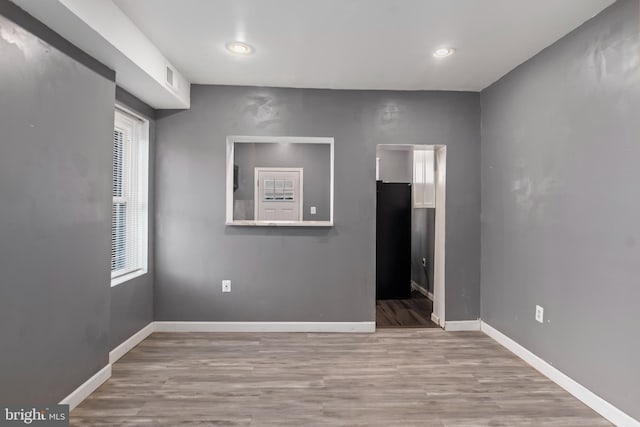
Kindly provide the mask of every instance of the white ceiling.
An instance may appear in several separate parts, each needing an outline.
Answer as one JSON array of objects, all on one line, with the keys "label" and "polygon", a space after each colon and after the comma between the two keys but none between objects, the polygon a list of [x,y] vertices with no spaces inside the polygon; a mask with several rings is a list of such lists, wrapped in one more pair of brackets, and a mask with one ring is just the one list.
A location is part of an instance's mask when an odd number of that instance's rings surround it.
[{"label": "white ceiling", "polygon": [[[451,90],[480,90],[486,87],[611,4],[614,0],[213,0],[113,0],[164,54],[192,83],[347,89]],[[255,48],[254,54],[243,58],[225,51],[225,43],[234,40],[246,41]],[[457,54],[445,59],[434,59],[431,52],[442,46],[454,47]]]}]

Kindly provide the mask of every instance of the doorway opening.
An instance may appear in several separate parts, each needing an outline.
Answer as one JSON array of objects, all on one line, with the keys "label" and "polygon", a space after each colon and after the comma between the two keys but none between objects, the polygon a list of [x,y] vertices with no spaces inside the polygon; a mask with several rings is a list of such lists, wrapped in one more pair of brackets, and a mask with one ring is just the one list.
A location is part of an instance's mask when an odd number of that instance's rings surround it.
[{"label": "doorway opening", "polygon": [[444,327],[445,321],[445,268],[446,145],[400,145],[382,144],[377,146],[376,155],[376,322],[377,328],[394,327]]}]

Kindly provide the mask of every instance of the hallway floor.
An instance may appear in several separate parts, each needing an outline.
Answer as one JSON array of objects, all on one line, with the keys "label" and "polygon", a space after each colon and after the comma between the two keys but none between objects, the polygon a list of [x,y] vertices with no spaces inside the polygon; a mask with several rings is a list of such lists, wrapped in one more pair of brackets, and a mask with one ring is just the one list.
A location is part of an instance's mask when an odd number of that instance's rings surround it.
[{"label": "hallway floor", "polygon": [[155,333],[114,364],[112,377],[71,413],[71,426],[297,426],[400,426],[404,427],[537,426],[606,426],[610,424],[575,398],[481,332],[450,332],[434,329],[385,329],[372,334],[245,333]]},{"label": "hallway floor", "polygon": [[439,326],[431,321],[431,316],[433,305],[432,301],[417,291],[412,291],[410,299],[376,300],[376,328],[435,328]]}]

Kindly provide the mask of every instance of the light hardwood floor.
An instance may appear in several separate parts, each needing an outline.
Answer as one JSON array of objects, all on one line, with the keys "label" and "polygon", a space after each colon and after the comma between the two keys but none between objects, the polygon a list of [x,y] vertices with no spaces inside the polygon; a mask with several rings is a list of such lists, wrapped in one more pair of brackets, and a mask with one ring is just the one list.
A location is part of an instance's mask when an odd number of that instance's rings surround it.
[{"label": "light hardwood floor", "polygon": [[448,332],[438,329],[385,329],[373,334],[353,334],[155,333],[114,365],[112,378],[71,413],[71,426],[366,426],[574,426],[579,427],[611,425],[590,409],[480,332]]}]

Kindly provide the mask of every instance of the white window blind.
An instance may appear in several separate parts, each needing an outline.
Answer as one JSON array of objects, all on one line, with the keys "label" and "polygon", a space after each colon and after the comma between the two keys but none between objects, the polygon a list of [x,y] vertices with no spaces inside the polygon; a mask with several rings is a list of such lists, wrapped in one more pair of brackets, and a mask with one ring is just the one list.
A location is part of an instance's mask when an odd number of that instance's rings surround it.
[{"label": "white window blind", "polygon": [[435,208],[435,174],[434,150],[415,150],[413,153],[413,176],[414,208]]},{"label": "white window blind", "polygon": [[147,239],[147,180],[146,176],[148,155],[146,155],[147,145],[142,143],[143,129],[144,122],[116,109],[113,138],[112,225],[111,248],[111,264],[112,280],[135,272],[146,271]]}]

